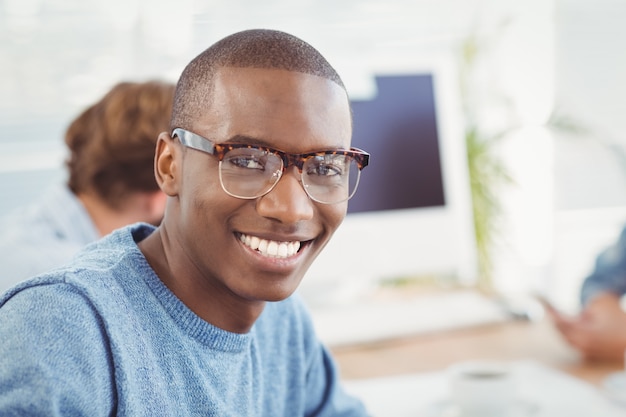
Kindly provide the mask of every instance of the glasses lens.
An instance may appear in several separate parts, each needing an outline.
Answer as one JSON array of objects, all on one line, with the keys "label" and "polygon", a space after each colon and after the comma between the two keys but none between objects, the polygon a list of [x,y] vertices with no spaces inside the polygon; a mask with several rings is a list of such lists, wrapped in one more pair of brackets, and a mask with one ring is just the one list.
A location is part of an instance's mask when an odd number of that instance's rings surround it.
[{"label": "glasses lens", "polygon": [[307,159],[303,167],[302,180],[304,186],[311,198],[321,203],[334,204],[346,201],[353,196],[357,188],[360,175],[360,171],[358,165],[354,159],[348,156],[331,154],[311,157]]},{"label": "glasses lens", "polygon": [[237,148],[229,151],[220,163],[220,180],[225,191],[229,194],[235,197],[250,199],[259,197],[269,191],[274,184],[279,180],[282,170],[282,160],[275,154],[258,149],[252,148]]}]

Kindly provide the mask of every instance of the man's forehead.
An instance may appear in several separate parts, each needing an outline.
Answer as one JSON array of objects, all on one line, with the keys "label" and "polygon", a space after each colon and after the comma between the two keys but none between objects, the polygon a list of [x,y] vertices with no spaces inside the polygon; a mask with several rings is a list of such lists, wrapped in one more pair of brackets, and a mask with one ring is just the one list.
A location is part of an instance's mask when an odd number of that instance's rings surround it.
[{"label": "man's forehead", "polygon": [[207,100],[207,104],[212,104],[213,110],[218,111],[225,101],[232,103],[245,103],[256,100],[284,101],[294,103],[300,101],[308,102],[312,105],[323,101],[324,105],[329,102],[340,103],[345,106],[348,111],[350,106],[347,94],[343,87],[326,78],[311,74],[274,68],[238,67],[223,67],[214,74],[211,95],[211,99]]},{"label": "man's forehead", "polygon": [[[209,108],[199,114],[193,130],[197,133],[209,137],[218,142],[245,143],[267,146],[291,152],[316,151],[322,149],[341,149],[349,146],[351,135],[351,115],[347,98],[344,91],[332,81],[302,73],[296,73],[296,78],[314,77],[317,81],[308,84],[306,80],[291,80],[281,84],[282,76],[250,80],[229,82],[233,74],[226,71],[222,75],[222,81],[217,82],[212,102]],[[239,71],[239,76],[250,70],[258,73],[259,69]],[[267,82],[273,85],[259,85]]]}]

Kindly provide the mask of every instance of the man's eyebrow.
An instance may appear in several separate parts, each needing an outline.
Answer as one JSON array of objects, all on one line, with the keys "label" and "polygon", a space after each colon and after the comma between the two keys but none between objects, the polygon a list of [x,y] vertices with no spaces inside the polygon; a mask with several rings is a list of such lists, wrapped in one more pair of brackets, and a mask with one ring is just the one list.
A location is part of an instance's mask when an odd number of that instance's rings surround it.
[{"label": "man's eyebrow", "polygon": [[240,135],[235,135],[226,140],[224,143],[239,144],[245,144],[261,146],[266,147],[270,147],[268,142],[262,139],[244,135],[238,134]]},{"label": "man's eyebrow", "polygon": [[[231,137],[222,143],[229,144],[239,144],[252,145],[272,149],[278,150],[267,141],[263,139],[257,137],[253,137],[241,134],[239,134]],[[349,150],[341,146],[336,147],[331,147],[320,149],[313,150],[303,153],[310,153],[330,151],[334,151]]]}]

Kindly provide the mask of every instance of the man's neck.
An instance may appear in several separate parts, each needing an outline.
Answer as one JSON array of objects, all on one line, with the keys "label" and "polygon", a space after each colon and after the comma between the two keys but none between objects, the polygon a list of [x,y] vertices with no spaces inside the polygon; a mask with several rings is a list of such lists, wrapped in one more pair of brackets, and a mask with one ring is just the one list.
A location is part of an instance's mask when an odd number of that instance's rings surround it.
[{"label": "man's neck", "polygon": [[191,262],[185,262],[186,256],[178,245],[173,244],[168,238],[165,227],[161,225],[156,231],[138,244],[140,249],[159,278],[188,308],[205,321],[217,327],[230,332],[243,334],[248,333],[264,309],[266,302],[245,300],[235,296],[228,289],[210,284],[210,280],[205,280]]}]

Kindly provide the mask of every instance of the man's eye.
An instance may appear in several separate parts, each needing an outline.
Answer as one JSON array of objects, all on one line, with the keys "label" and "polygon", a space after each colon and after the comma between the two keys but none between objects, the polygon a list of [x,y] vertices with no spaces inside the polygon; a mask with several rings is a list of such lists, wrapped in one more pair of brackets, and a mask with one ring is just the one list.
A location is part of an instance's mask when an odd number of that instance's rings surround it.
[{"label": "man's eye", "polygon": [[255,169],[260,170],[264,170],[265,166],[265,162],[261,160],[257,157],[251,156],[238,156],[229,159],[230,164],[238,168]]},{"label": "man's eye", "polygon": [[344,168],[343,164],[333,163],[327,163],[323,162],[321,163],[315,164],[309,167],[307,171],[307,175],[313,175],[321,177],[327,177],[338,176],[343,174]]}]

